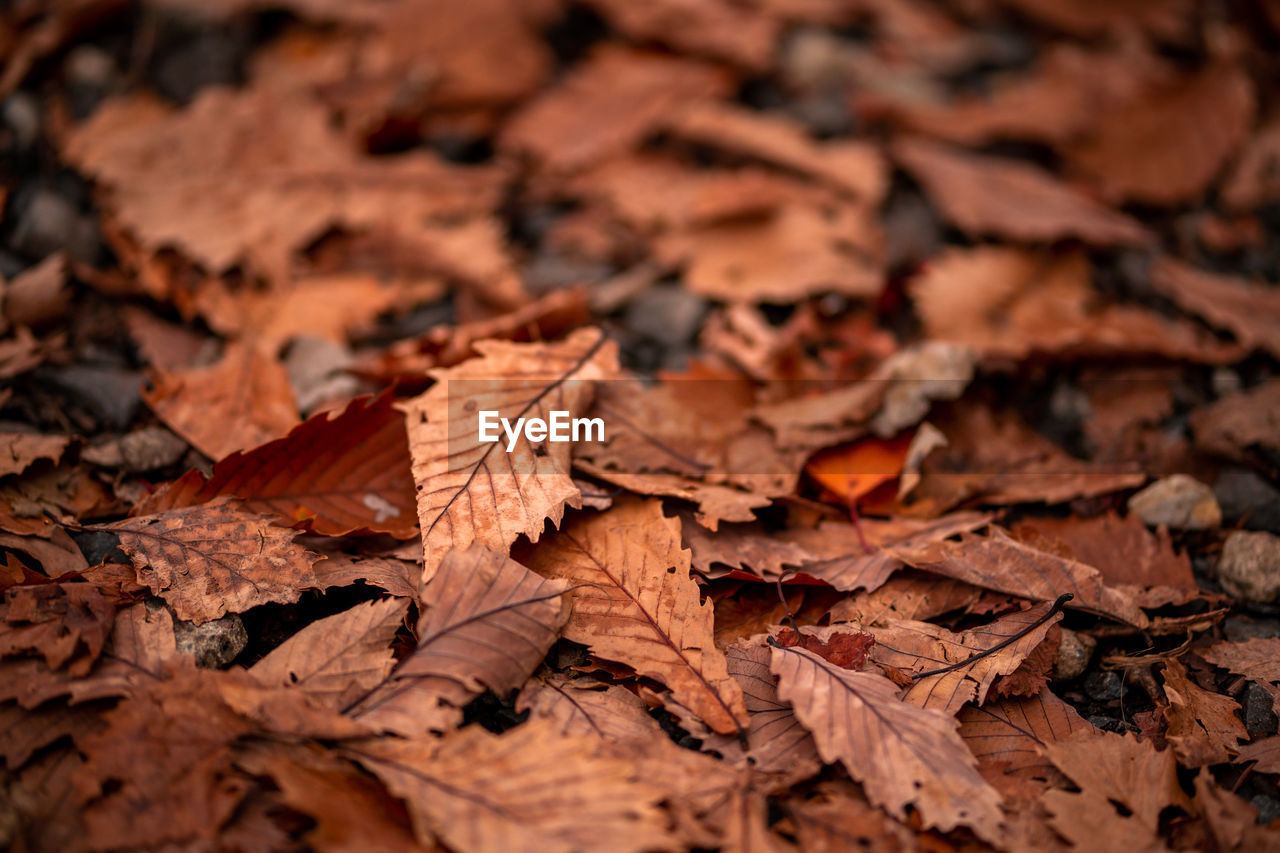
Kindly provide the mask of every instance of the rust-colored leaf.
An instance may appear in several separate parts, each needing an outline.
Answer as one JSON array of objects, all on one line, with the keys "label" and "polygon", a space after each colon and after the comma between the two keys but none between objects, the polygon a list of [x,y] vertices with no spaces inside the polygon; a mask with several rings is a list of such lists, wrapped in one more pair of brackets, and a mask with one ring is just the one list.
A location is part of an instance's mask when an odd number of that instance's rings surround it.
[{"label": "rust-colored leaf", "polygon": [[480,442],[479,411],[495,411],[512,420],[523,417],[548,418],[551,410],[568,411],[571,417],[582,416],[590,399],[593,381],[610,376],[616,369],[613,347],[598,330],[584,328],[558,344],[517,344],[495,341],[476,344],[482,355],[456,367],[435,372],[436,385],[424,394],[404,403],[424,550],[424,581],[429,581],[450,548],[464,548],[477,541],[491,548],[504,550],[522,533],[537,542],[547,519],[559,525],[566,505],[578,505],[579,491],[570,476],[570,444],[563,442],[532,444],[522,433],[510,453],[505,442]]},{"label": "rust-colored leaf", "polygon": [[297,532],[274,526],[268,517],[240,511],[230,503],[219,502],[120,521],[108,526],[120,539],[121,547],[130,557],[140,580],[170,603],[178,617],[198,624],[269,602],[296,602],[304,589],[318,586],[312,566],[318,558],[293,542]]},{"label": "rust-colored leaf", "polygon": [[671,844],[657,803],[662,791],[640,779],[631,763],[602,754],[598,738],[557,735],[552,721],[529,722],[501,735],[492,735],[476,725],[449,735],[442,740],[381,740],[358,747],[351,754],[407,802],[419,842],[431,848],[438,839],[462,853],[498,850],[537,853],[606,848],[637,853]]},{"label": "rust-colored leaf", "polygon": [[1052,766],[1044,753],[1044,747],[1066,739],[1076,732],[1093,728],[1073,708],[1045,688],[1038,695],[1025,698],[994,698],[979,706],[971,705],[959,710],[960,734],[981,764],[999,767],[1003,773],[1027,774],[1042,777],[1051,771]]},{"label": "rust-colored leaf", "polygon": [[976,773],[975,762],[948,715],[908,705],[898,698],[896,686],[881,674],[843,670],[804,649],[774,647],[770,667],[778,679],[779,698],[792,703],[797,717],[812,733],[824,762],[840,761],[853,778],[862,782],[869,798],[895,816],[905,816],[907,804],[917,807],[926,825],[946,831],[960,825],[971,827],[981,837],[994,840],[1000,837],[1000,796]]},{"label": "rust-colored leaf", "polygon": [[487,688],[502,696],[521,685],[535,669],[556,638],[565,617],[560,599],[567,585],[542,578],[502,554],[475,543],[468,550],[450,552],[434,578],[422,588],[421,599],[425,609],[418,622],[418,647],[392,674],[389,680],[353,709],[356,716],[369,725],[407,734],[454,727],[461,718],[461,706]]},{"label": "rust-colored leaf", "polygon": [[343,612],[312,623],[266,655],[248,671],[264,684],[297,687],[327,707],[341,708],[382,681],[394,664],[390,644],[408,608],[408,602],[392,598],[358,605]]},{"label": "rust-colored leaf", "polygon": [[171,373],[156,367],[154,389],[144,393],[144,398],[164,423],[199,450],[214,459],[278,438],[296,426],[299,420],[294,396],[284,368],[267,352],[253,343],[233,342],[227,344],[221,359],[212,366],[189,369]]},{"label": "rust-colored leaf", "polygon": [[589,645],[598,656],[628,664],[640,674],[660,680],[671,689],[675,699],[717,732],[731,734],[746,726],[747,716],[740,689],[727,672],[725,658],[713,643],[713,604],[701,601],[697,585],[690,575],[690,555],[681,546],[679,519],[666,517],[658,500],[620,502],[600,515],[578,517],[531,552],[530,567],[547,577],[563,579],[577,587],[569,594],[573,611],[564,631],[567,638]]},{"label": "rust-colored leaf", "polygon": [[403,415],[394,408],[390,393],[355,399],[336,417],[321,412],[290,431],[288,435],[245,452],[237,452],[219,461],[208,479],[193,471],[144,502],[142,511],[151,512],[204,503],[222,495],[241,497],[245,510],[276,515],[286,524],[305,524],[310,530],[327,535],[342,535],[358,531],[384,532],[404,539],[418,534],[409,453]]}]

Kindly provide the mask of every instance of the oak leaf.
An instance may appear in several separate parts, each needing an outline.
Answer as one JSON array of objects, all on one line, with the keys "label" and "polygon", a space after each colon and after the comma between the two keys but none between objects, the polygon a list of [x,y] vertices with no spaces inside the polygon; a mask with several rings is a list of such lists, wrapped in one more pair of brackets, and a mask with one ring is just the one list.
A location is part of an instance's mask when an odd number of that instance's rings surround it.
[{"label": "oak leaf", "polygon": [[245,452],[236,452],[217,462],[209,479],[194,470],[140,504],[142,513],[204,503],[222,495],[241,497],[245,510],[275,515],[288,524],[303,524],[314,532],[332,536],[364,531],[387,533],[402,539],[417,535],[415,502],[404,416],[394,408],[390,392],[357,398],[338,414],[318,413],[282,437]]},{"label": "oak leaf", "polygon": [[522,533],[537,542],[547,518],[559,525],[566,505],[579,506],[580,494],[570,475],[570,442],[546,442],[536,446],[522,433],[509,453],[504,442],[480,442],[479,411],[495,411],[504,418],[540,417],[546,420],[552,410],[569,412],[572,419],[584,414],[596,380],[609,377],[617,370],[614,346],[596,329],[582,329],[557,344],[517,344],[499,341],[477,342],[481,355],[456,367],[433,372],[437,384],[422,395],[400,405],[406,416],[424,555],[423,581],[430,581],[447,551],[477,542],[504,551]]},{"label": "oak leaf", "polygon": [[157,367],[154,372],[154,387],[142,396],[162,421],[199,451],[214,459],[278,438],[296,426],[299,420],[294,395],[284,368],[266,351],[252,342],[228,342],[219,362],[210,366],[170,372]]},{"label": "oak leaf", "polygon": [[544,576],[567,580],[576,587],[570,594],[572,613],[565,627],[565,637],[588,645],[600,657],[625,663],[640,674],[658,680],[670,688],[676,701],[697,715],[716,732],[733,735],[748,722],[740,689],[727,671],[725,658],[713,642],[713,604],[701,601],[697,585],[690,575],[690,554],[681,547],[679,519],[664,516],[660,500],[628,500],[599,515],[578,517],[533,550],[528,564]]},{"label": "oak leaf", "polygon": [[497,850],[536,853],[606,848],[621,851],[643,851],[666,848],[671,844],[657,803],[663,792],[640,778],[631,762],[603,754],[598,738],[558,735],[551,721],[532,721],[496,736],[476,725],[450,734],[441,740],[381,740],[364,744],[350,754],[407,802],[418,839],[425,846],[433,846],[438,838],[459,853]]},{"label": "oak leaf", "polygon": [[462,705],[488,688],[501,696],[520,686],[537,667],[556,638],[566,616],[561,599],[567,584],[543,578],[502,554],[475,543],[468,550],[449,553],[434,578],[422,588],[421,601],[425,609],[417,624],[418,647],[392,674],[385,684],[370,693],[352,712],[369,725],[411,735],[430,729],[450,729],[460,721]]},{"label": "oak leaf", "polygon": [[241,511],[225,501],[124,520],[105,527],[118,535],[121,548],[129,555],[140,580],[166,600],[179,618],[199,624],[269,602],[296,602],[304,589],[318,586],[312,566],[319,558],[293,542],[298,532],[275,526],[268,517]]},{"label": "oak leaf", "polygon": [[926,826],[948,831],[962,824],[971,828],[980,836],[993,842],[1000,837],[1000,795],[977,774],[975,761],[956,730],[954,720],[946,714],[905,704],[898,697],[898,688],[882,674],[844,670],[804,649],[773,647],[770,669],[778,676],[778,695],[791,703],[799,720],[811,731],[824,762],[840,761],[855,780],[861,781],[869,799],[896,817],[905,817],[907,804],[917,807]]},{"label": "oak leaf", "polygon": [[297,687],[327,707],[341,708],[382,681],[394,664],[391,642],[408,608],[408,602],[392,598],[357,605],[343,612],[312,623],[274,649],[250,668],[250,674],[265,684]]}]

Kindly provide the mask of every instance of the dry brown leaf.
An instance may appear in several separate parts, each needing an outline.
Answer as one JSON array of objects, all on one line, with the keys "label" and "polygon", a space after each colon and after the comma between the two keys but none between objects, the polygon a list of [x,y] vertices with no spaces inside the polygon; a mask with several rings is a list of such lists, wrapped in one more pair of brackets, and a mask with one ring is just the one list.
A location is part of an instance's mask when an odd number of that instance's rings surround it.
[{"label": "dry brown leaf", "polygon": [[649,3],[636,4],[621,0],[591,0],[588,4],[602,15],[619,31],[638,44],[656,41],[682,52],[728,62],[755,71],[763,71],[769,67],[775,45],[784,24],[780,18],[722,0],[659,0]]},{"label": "dry brown leaf", "polygon": [[1280,118],[1273,117],[1255,132],[1253,138],[1247,142],[1236,163],[1222,186],[1221,197],[1226,205],[1237,210],[1255,209],[1280,198],[1280,169],[1276,168],[1280,160]]},{"label": "dry brown leaf", "polygon": [[1214,326],[1229,330],[1242,345],[1251,349],[1262,349],[1280,358],[1280,287],[1252,284],[1240,278],[1209,273],[1167,257],[1158,260],[1151,269],[1151,285],[1158,292],[1171,299],[1184,309],[1198,315]]},{"label": "dry brown leaf", "polygon": [[1066,5],[1050,0],[1002,0],[1003,3],[1039,20],[1073,35],[1084,37],[1123,32],[1134,28],[1166,40],[1177,42],[1187,35],[1187,31],[1191,18],[1191,0],[1080,0]]},{"label": "dry brown leaf", "polygon": [[7,592],[0,604],[0,658],[29,654],[38,654],[49,669],[55,670],[67,666],[68,674],[79,677],[85,675],[101,653],[115,622],[115,607],[92,584],[66,583],[18,587]]},{"label": "dry brown leaf", "polygon": [[715,735],[703,741],[703,749],[718,752],[728,761],[738,764],[750,763],[754,771],[774,778],[769,781],[772,786],[782,788],[816,775],[821,764],[813,738],[797,718],[788,703],[780,699],[775,677],[770,669],[770,648],[762,643],[742,642],[730,646],[725,652],[729,673],[740,685],[749,717],[745,745],[740,739],[724,735]]},{"label": "dry brown leaf", "polygon": [[986,357],[1023,358],[1036,352],[1052,355],[1157,355],[1171,358],[1223,362],[1237,358],[1237,349],[1217,342],[1188,322],[1169,319],[1134,305],[1100,304],[1091,284],[1092,272],[1088,258],[1081,252],[1054,254],[1001,246],[947,250],[911,283],[910,290],[929,337],[964,344]]},{"label": "dry brown leaf", "polygon": [[397,597],[406,598],[416,598],[418,592],[421,570],[418,562],[404,559],[373,557],[360,559],[339,555],[328,555],[313,566],[319,589],[349,586],[361,580],[370,585],[375,586]]},{"label": "dry brown leaf", "polygon": [[403,414],[394,408],[391,393],[356,398],[339,414],[318,413],[280,438],[245,452],[237,452],[217,462],[209,479],[194,471],[141,502],[135,511],[150,512],[204,503],[220,496],[232,495],[242,499],[245,510],[276,515],[283,523],[304,525],[315,532],[333,536],[360,531],[385,532],[402,539],[416,536],[418,532],[410,459]]},{"label": "dry brown leaf", "polygon": [[679,519],[664,516],[660,500],[621,500],[603,514],[579,516],[533,550],[528,565],[545,576],[567,580],[577,587],[569,594],[573,610],[564,632],[567,638],[588,645],[597,656],[627,664],[640,674],[660,681],[672,691],[674,700],[698,716],[717,733],[734,734],[748,724],[740,688],[728,673],[725,658],[713,643],[713,604],[700,601],[700,592],[690,573],[690,555],[681,546]]},{"label": "dry brown leaf", "polygon": [[713,531],[717,530],[721,521],[747,522],[756,520],[754,510],[770,505],[771,501],[766,496],[728,486],[691,479],[677,475],[657,472],[635,473],[613,470],[582,459],[574,461],[574,466],[590,476],[639,495],[657,496],[678,498],[696,505],[695,517],[699,524]]},{"label": "dry brown leaf", "polygon": [[1228,697],[1206,690],[1191,681],[1184,666],[1176,658],[1166,661],[1163,676],[1163,688],[1170,705],[1165,709],[1166,737],[1181,764],[1190,768],[1227,762],[1235,752],[1239,741],[1248,738],[1249,734],[1235,713],[1241,707]]},{"label": "dry brown leaf", "polygon": [[895,684],[878,673],[849,671],[836,666],[801,648],[772,648],[771,669],[778,678],[778,697],[793,704],[796,716],[812,733],[824,762],[840,761],[855,780],[861,781],[869,799],[896,817],[905,817],[907,804],[917,808],[925,826],[948,831],[960,825],[971,827],[979,836],[993,842],[1000,837],[1000,796],[977,773],[973,759],[948,715],[906,704],[898,698]]},{"label": "dry brown leaf", "polygon": [[560,674],[549,673],[532,679],[522,688],[515,705],[517,712],[529,711],[531,719],[549,719],[555,722],[558,734],[570,736],[595,736],[618,744],[635,745],[646,744],[666,736],[641,699],[625,688],[585,678],[572,679]]},{"label": "dry brown leaf", "polygon": [[1258,810],[1249,802],[1217,785],[1206,767],[1198,773],[1194,781],[1196,794],[1195,799],[1196,810],[1204,819],[1210,834],[1218,849],[1224,851],[1246,851],[1271,849],[1280,844],[1280,830],[1273,821],[1266,825],[1260,825]]},{"label": "dry brown leaf", "polygon": [[65,436],[43,435],[28,433],[19,433],[5,432],[0,434],[0,477],[22,473],[35,462],[39,460],[48,460],[57,463],[71,439]]},{"label": "dry brown leaf", "polygon": [[1214,403],[1192,413],[1189,420],[1196,444],[1206,450],[1225,457],[1253,461],[1253,452],[1265,457],[1280,446],[1280,392],[1280,381],[1270,380],[1242,392],[1226,395]]},{"label": "dry brown leaf", "polygon": [[215,274],[243,261],[281,281],[289,255],[336,224],[356,226],[387,221],[392,214],[402,224],[490,210],[499,188],[499,173],[491,168],[459,168],[421,150],[391,158],[362,158],[331,124],[327,111],[307,95],[263,86],[241,90],[208,88],[186,109],[176,113],[153,101],[135,97],[112,100],[70,135],[63,153],[68,160],[109,188],[109,203],[122,223],[150,252],[174,246]]},{"label": "dry brown leaf", "polygon": [[836,604],[830,611],[831,623],[851,621],[867,625],[886,624],[896,619],[922,621],[970,606],[978,601],[983,593],[979,588],[957,580],[909,570],[901,570],[873,592],[860,591]]},{"label": "dry brown leaf", "polygon": [[1247,136],[1254,120],[1255,98],[1252,82],[1244,69],[1234,64],[1217,64],[1131,102],[1116,103],[1098,117],[1092,135],[1067,149],[1067,160],[1076,171],[1089,177],[1107,201],[1170,205],[1196,200],[1208,187]]},{"label": "dry brown leaf", "polygon": [[1280,736],[1273,735],[1237,748],[1239,756],[1234,760],[1238,763],[1254,762],[1254,770],[1265,773],[1280,773]]},{"label": "dry brown leaf", "polygon": [[923,139],[899,139],[890,150],[896,160],[916,178],[946,217],[962,230],[974,236],[993,235],[1020,241],[1049,243],[1073,238],[1099,246],[1148,244],[1152,236],[1135,220],[1101,205],[1038,168],[1027,163],[966,153]]},{"label": "dry brown leaf", "polygon": [[531,153],[548,170],[572,170],[635,147],[649,133],[657,128],[677,102],[722,94],[728,89],[728,78],[718,69],[698,62],[604,44],[553,87],[528,103],[506,124],[498,140],[501,149]]},{"label": "dry brown leaf", "polygon": [[272,525],[270,518],[241,511],[225,501],[124,520],[105,527],[119,536],[121,549],[130,556],[140,581],[167,601],[179,618],[199,624],[216,619],[229,612],[238,613],[268,602],[295,602],[305,589],[318,586],[312,566],[319,558],[293,542],[297,532]]},{"label": "dry brown leaf", "polygon": [[985,537],[970,533],[961,534],[960,541],[943,541],[912,548],[890,547],[891,554],[912,567],[959,580],[981,587],[1037,601],[1050,601],[1065,593],[1075,596],[1066,606],[1100,613],[1137,626],[1147,625],[1147,617],[1129,597],[1105,585],[1100,573],[1090,566],[1019,543],[1000,528],[992,527],[989,535]]},{"label": "dry brown leaf", "polygon": [[1076,732],[1094,728],[1072,708],[1046,688],[1034,696],[1023,698],[995,698],[979,706],[967,706],[959,712],[960,734],[982,766],[997,768],[1004,774],[1030,775],[1039,778],[1046,778],[1053,773],[1051,765],[1044,753],[1044,747],[1067,739]]},{"label": "dry brown leaf", "polygon": [[272,744],[255,750],[237,759],[237,766],[257,775],[268,776],[275,782],[285,803],[313,820],[316,824],[302,836],[313,849],[327,853],[396,853],[422,850],[415,841],[405,808],[376,781],[349,763],[313,747]]},{"label": "dry brown leaf", "polygon": [[216,460],[236,451],[257,446],[282,436],[299,423],[297,407],[286,371],[268,352],[251,342],[228,342],[220,360],[214,365],[170,373],[158,368],[154,372],[154,387],[142,396],[163,422],[202,453]]},{"label": "dry brown leaf", "polygon": [[1256,638],[1237,643],[1223,642],[1198,652],[1206,661],[1249,679],[1265,689],[1272,697],[1275,710],[1280,715],[1280,638]]},{"label": "dry brown leaf", "polygon": [[852,196],[863,204],[874,207],[882,201],[888,189],[887,165],[880,150],[869,143],[858,141],[814,142],[801,125],[780,114],[767,114],[713,101],[702,101],[687,106],[666,122],[666,129],[675,136],[757,160],[802,175]]},{"label": "dry brown leaf", "polygon": [[504,551],[521,533],[537,542],[548,518],[558,526],[566,506],[579,506],[580,493],[570,476],[570,442],[532,444],[522,433],[511,452],[506,452],[506,441],[489,443],[479,441],[478,412],[490,410],[514,422],[520,417],[549,418],[550,411],[567,411],[572,419],[583,415],[591,398],[594,381],[612,376],[617,370],[614,346],[596,329],[582,329],[555,344],[518,344],[496,341],[476,343],[481,355],[454,368],[435,371],[436,385],[422,395],[404,403],[424,550],[424,583],[430,580],[447,551],[477,542]]},{"label": "dry brown leaf", "polygon": [[769,804],[759,792],[745,790],[736,793],[726,808],[728,813],[722,847],[723,853],[792,853],[797,849],[769,828]]},{"label": "dry brown leaf", "polygon": [[[1172,750],[1158,752],[1150,742],[1138,741],[1134,736],[1086,730],[1043,748],[1053,764],[1081,788],[1080,794],[1057,790],[1045,793],[1044,801],[1052,815],[1054,828],[1077,845],[1087,843],[1086,838],[1106,839],[1108,850],[1151,850],[1159,825],[1160,813],[1169,806],[1188,807],[1188,801],[1178,782],[1176,762]],[[1112,803],[1127,809],[1122,816]]]},{"label": "dry brown leaf", "polygon": [[274,649],[250,668],[249,672],[263,684],[295,687],[308,694],[325,707],[340,709],[384,680],[394,663],[390,642],[403,622],[409,603],[405,601],[391,598],[357,605],[341,613],[315,621]]},{"label": "dry brown leaf", "polygon": [[1017,637],[1012,643],[969,663],[944,672],[917,677],[901,696],[904,702],[921,707],[956,714],[965,703],[983,704],[992,685],[998,677],[1012,675],[1035,648],[1041,644],[1052,626],[1062,619],[1060,613],[1046,619],[1054,605],[1047,601],[1000,618],[986,625],[956,634],[932,623],[900,621],[866,629],[877,639],[869,656],[879,664],[918,674],[953,666]]},{"label": "dry brown leaf", "polygon": [[638,853],[671,845],[658,804],[662,791],[640,778],[632,763],[603,754],[599,738],[558,735],[552,721],[532,721],[497,736],[475,726],[450,734],[442,740],[372,741],[351,754],[408,804],[419,843],[431,848],[438,838],[460,853],[501,850],[540,853],[605,848]]},{"label": "dry brown leaf", "polygon": [[684,286],[697,293],[726,302],[790,303],[830,291],[853,297],[875,298],[883,288],[884,274],[880,264],[880,235],[867,209],[843,205],[824,210],[812,205],[788,204],[769,217],[717,223],[660,236],[655,242],[655,254],[666,264],[683,267]]},{"label": "dry brown leaf", "polygon": [[15,703],[0,705],[0,755],[4,760],[8,770],[17,771],[39,751],[64,739],[79,739],[99,731],[103,726],[100,713],[105,709],[101,704],[85,703],[75,705],[60,702],[44,704],[32,712]]},{"label": "dry brown leaf", "polygon": [[385,684],[370,693],[353,711],[365,724],[413,736],[431,728],[448,728],[461,718],[461,706],[487,688],[502,696],[520,686],[537,667],[556,638],[566,616],[561,599],[567,585],[542,578],[502,554],[475,543],[469,549],[448,554],[434,577],[422,589],[420,599],[425,608],[417,627],[418,647],[392,674]]},{"label": "dry brown leaf", "polygon": [[860,791],[850,783],[842,780],[837,782],[825,782],[819,786],[817,797],[802,801],[791,800],[783,804],[783,811],[794,825],[800,848],[807,853],[843,853],[850,850],[863,850],[869,853],[896,853],[914,849],[919,842],[917,837],[904,825],[887,817],[882,811],[869,804]]}]

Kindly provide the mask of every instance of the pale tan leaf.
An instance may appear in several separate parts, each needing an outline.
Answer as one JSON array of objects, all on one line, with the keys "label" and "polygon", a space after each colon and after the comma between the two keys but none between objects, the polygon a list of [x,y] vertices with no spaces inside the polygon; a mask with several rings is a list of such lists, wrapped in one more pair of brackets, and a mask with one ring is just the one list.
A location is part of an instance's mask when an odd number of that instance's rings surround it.
[{"label": "pale tan leaf", "polygon": [[239,613],[266,602],[296,602],[304,589],[318,586],[312,567],[318,557],[292,542],[298,532],[274,526],[269,518],[237,510],[230,503],[220,502],[125,520],[106,526],[119,537],[122,549],[129,555],[140,580],[168,602],[179,618],[199,624],[229,613]]},{"label": "pale tan leaf", "polygon": [[1018,543],[1000,528],[992,527],[989,535],[962,534],[960,540],[937,542],[915,548],[889,548],[893,555],[912,567],[959,580],[988,589],[1037,601],[1052,601],[1066,592],[1075,596],[1066,606],[1097,612],[1140,627],[1147,624],[1147,617],[1126,595],[1105,585],[1099,572],[1090,566]]},{"label": "pale tan leaf", "polygon": [[639,777],[632,763],[603,754],[599,738],[561,736],[552,721],[533,721],[497,736],[475,726],[450,734],[442,740],[372,741],[352,751],[352,756],[380,778],[393,792],[407,801],[419,841],[425,846],[433,845],[437,837],[459,853],[499,851],[545,853],[600,849],[638,853],[671,845],[657,802],[663,793]]},{"label": "pale tan leaf", "polygon": [[264,684],[297,687],[327,707],[341,708],[382,681],[394,664],[390,642],[402,623],[408,605],[407,601],[392,598],[357,605],[341,613],[316,621],[295,634],[251,667],[249,672]]},{"label": "pale tan leaf", "polygon": [[666,736],[641,699],[625,688],[585,678],[571,679],[559,674],[550,673],[530,680],[522,689],[515,705],[517,712],[529,711],[532,719],[549,719],[556,722],[560,733],[566,735],[593,735],[615,743],[628,744],[642,744]]},{"label": "pale tan leaf", "polygon": [[960,734],[982,766],[1000,766],[1001,772],[1043,776],[1052,770],[1043,748],[1047,745],[1066,739],[1076,732],[1094,728],[1070,706],[1045,688],[1035,696],[1023,698],[995,698],[980,706],[967,706],[959,712]]},{"label": "pale tan leaf", "polygon": [[418,648],[354,712],[364,723],[404,734],[417,734],[427,729],[446,728],[459,716],[452,712],[488,688],[501,696],[520,686],[537,667],[556,638],[566,616],[560,597],[568,585],[543,578],[502,554],[475,543],[468,550],[450,552],[420,596],[425,609],[418,622]]},{"label": "pale tan leaf", "polygon": [[894,816],[905,817],[907,804],[917,807],[926,826],[948,831],[960,825],[971,827],[980,837],[993,841],[1000,837],[1000,795],[977,774],[975,761],[957,732],[955,721],[946,714],[909,705],[899,700],[897,687],[881,674],[845,670],[804,649],[773,647],[770,669],[778,676],[778,695],[793,705],[797,717],[812,732],[824,762],[840,761],[853,778],[863,783],[868,798]]},{"label": "pale tan leaf", "polygon": [[251,448],[280,437],[299,423],[296,403],[285,369],[268,352],[251,342],[229,342],[220,361],[211,366],[188,369],[171,373],[156,367],[153,389],[144,393],[144,399],[166,425],[201,452],[216,460],[242,449]]},{"label": "pale tan leaf", "polygon": [[813,738],[797,718],[789,703],[780,699],[775,677],[770,669],[770,648],[762,644],[738,643],[725,650],[729,672],[741,687],[749,718],[745,745],[737,738],[724,735],[715,735],[703,741],[703,748],[719,752],[728,760],[737,763],[749,762],[756,772],[777,777],[780,788],[815,775],[821,764]]},{"label": "pale tan leaf", "polygon": [[570,442],[544,442],[536,446],[522,435],[509,453],[505,436],[497,442],[480,442],[479,411],[495,411],[514,422],[521,417],[548,419],[550,411],[567,411],[572,418],[583,415],[592,395],[593,381],[611,376],[616,370],[615,349],[597,329],[582,329],[557,344],[518,344],[500,341],[477,342],[481,355],[454,368],[435,371],[436,384],[424,394],[401,405],[406,417],[424,551],[424,581],[429,581],[450,548],[465,548],[475,541],[503,551],[522,533],[537,542],[547,519],[559,525],[566,505],[577,506],[581,496],[570,475]]},{"label": "pale tan leaf", "polygon": [[547,577],[566,579],[576,587],[570,594],[573,612],[565,628],[565,637],[588,645],[600,657],[625,663],[642,675],[657,679],[671,689],[676,701],[696,714],[714,730],[729,735],[746,726],[747,716],[739,686],[729,675],[725,659],[713,641],[713,604],[700,601],[699,589],[690,574],[690,553],[681,547],[680,519],[663,516],[661,501],[622,500],[602,514],[578,517],[531,552],[530,566]]}]

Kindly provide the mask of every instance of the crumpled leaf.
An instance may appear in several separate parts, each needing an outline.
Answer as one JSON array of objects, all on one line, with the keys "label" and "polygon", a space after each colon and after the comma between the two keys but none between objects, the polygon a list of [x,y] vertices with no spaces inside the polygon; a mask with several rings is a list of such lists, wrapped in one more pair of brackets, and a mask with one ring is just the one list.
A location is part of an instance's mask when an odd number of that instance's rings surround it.
[{"label": "crumpled leaf", "polygon": [[304,589],[318,586],[312,566],[320,557],[293,543],[297,532],[272,525],[271,518],[238,510],[226,501],[129,519],[105,526],[119,537],[122,550],[129,555],[139,579],[167,601],[179,618],[199,624],[269,602],[296,602]]},{"label": "crumpled leaf", "polygon": [[0,432],[0,477],[22,473],[35,462],[42,459],[57,462],[70,441],[70,437],[27,433]]},{"label": "crumpled leaf", "polygon": [[339,709],[383,680],[394,664],[390,642],[402,623],[408,605],[407,601],[391,598],[357,605],[333,616],[318,620],[299,631],[252,666],[248,672],[264,684],[296,687],[327,707]]},{"label": "crumpled leaf", "polygon": [[701,718],[713,731],[732,735],[748,724],[740,688],[728,673],[725,658],[713,643],[713,604],[701,601],[697,585],[690,575],[690,555],[681,547],[680,520],[664,516],[661,501],[621,501],[602,514],[577,517],[531,552],[528,565],[545,576],[565,580],[577,586],[569,594],[573,610],[564,631],[566,638],[586,644],[600,657],[625,663],[642,675],[656,679],[670,688],[675,700]]},{"label": "crumpled leaf", "polygon": [[456,367],[433,372],[437,384],[421,396],[403,403],[413,464],[424,553],[423,582],[429,582],[447,551],[477,542],[503,551],[522,533],[537,542],[547,518],[558,526],[566,505],[579,506],[579,490],[570,477],[570,443],[548,441],[536,447],[521,434],[512,452],[506,452],[506,438],[493,443],[479,442],[478,411],[495,411],[514,422],[517,417],[548,417],[551,410],[568,411],[572,419],[583,415],[589,402],[594,380],[606,378],[616,372],[615,349],[597,329],[583,329],[554,344],[518,344],[496,341],[476,343],[481,355]]},{"label": "crumpled leaf", "polygon": [[1000,836],[1000,795],[977,774],[974,760],[956,730],[954,721],[948,715],[906,704],[898,698],[895,684],[878,673],[849,671],[828,662],[805,649],[773,647],[770,667],[778,679],[778,697],[792,703],[796,716],[813,735],[824,762],[840,761],[853,778],[862,783],[869,799],[895,816],[905,817],[907,804],[918,808],[925,825],[947,831],[959,825],[970,826],[979,836],[993,841]]},{"label": "crumpled leaf", "polygon": [[551,721],[532,721],[497,736],[476,725],[451,734],[440,740],[380,740],[361,745],[350,754],[408,803],[418,841],[429,848],[439,839],[461,853],[501,850],[540,853],[606,848],[637,853],[671,845],[658,804],[662,791],[640,777],[632,763],[603,754],[598,738],[558,735]]},{"label": "crumpled leaf", "polygon": [[208,479],[194,470],[141,504],[142,512],[152,512],[204,503],[219,496],[233,495],[242,499],[245,510],[276,515],[285,523],[304,524],[315,532],[333,536],[360,531],[384,532],[405,539],[416,535],[418,530],[409,454],[403,415],[393,407],[392,395],[387,393],[355,399],[337,416],[319,412],[285,436],[245,452],[237,452],[219,461]]},{"label": "crumpled leaf", "polygon": [[417,626],[418,646],[382,686],[371,692],[352,712],[366,724],[407,735],[420,734],[427,729],[450,729],[460,723],[462,706],[487,688],[502,696],[521,685],[538,665],[556,638],[566,616],[560,598],[567,584],[542,578],[518,563],[477,543],[464,551],[454,551],[447,555],[436,575],[422,588],[420,599],[425,609]]},{"label": "crumpled leaf", "polygon": [[1163,676],[1163,688],[1170,705],[1165,709],[1166,730],[1165,735],[1182,765],[1193,767],[1224,763],[1230,759],[1240,741],[1249,737],[1248,731],[1234,713],[1241,707],[1228,697],[1202,688],[1189,678],[1186,668],[1176,659],[1166,661]]}]

